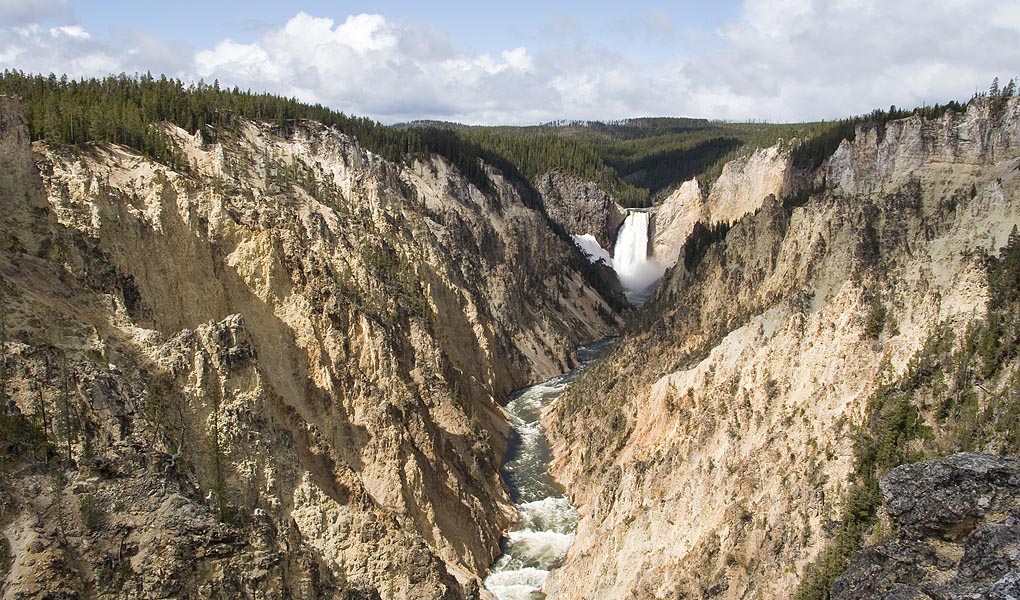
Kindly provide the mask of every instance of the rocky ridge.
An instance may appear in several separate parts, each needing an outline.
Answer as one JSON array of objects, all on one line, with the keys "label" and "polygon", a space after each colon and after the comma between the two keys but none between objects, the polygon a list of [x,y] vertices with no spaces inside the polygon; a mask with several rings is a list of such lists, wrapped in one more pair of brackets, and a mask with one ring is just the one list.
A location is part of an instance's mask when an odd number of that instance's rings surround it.
[{"label": "rocky ridge", "polygon": [[1003,600],[1020,596],[1020,460],[970,453],[962,453],[945,458],[900,466],[889,472],[881,481],[887,514],[897,531],[890,538],[859,553],[847,571],[834,582],[832,593],[833,600],[851,600],[870,598],[983,598]]},{"label": "rocky ridge", "polygon": [[618,231],[626,216],[626,211],[620,208],[613,199],[592,182],[586,182],[574,176],[556,171],[552,171],[542,176],[539,180],[536,187],[543,199],[546,212],[552,220],[559,224],[571,235],[593,235],[601,247],[612,253]]},{"label": "rocky ridge", "polygon": [[565,484],[581,516],[577,537],[562,568],[546,583],[550,598],[790,597],[806,568],[830,540],[855,466],[851,432],[864,417],[867,400],[881,383],[900,375],[934,332],[948,328],[961,332],[984,315],[988,299],[985,253],[997,253],[1020,220],[1020,107],[1015,99],[1000,109],[979,98],[962,114],[950,112],[936,121],[913,116],[878,128],[861,127],[806,184],[816,191],[793,203],[771,195],[693,261],[669,271],[639,330],[621,341],[611,355],[588,371],[555,405],[545,421],[554,446],[556,476]]},{"label": "rocky ridge", "polygon": [[782,141],[771,147],[756,149],[751,155],[728,162],[719,177],[707,193],[697,178],[684,182],[658,206],[653,210],[651,244],[652,255],[661,264],[670,266],[676,263],[689,236],[697,222],[709,227],[719,224],[727,224],[759,209],[768,196],[783,197],[801,185],[799,172],[794,168],[791,157],[792,144]]},{"label": "rocky ridge", "polygon": [[502,404],[510,390],[566,370],[576,343],[610,334],[618,324],[614,311],[574,266],[585,260],[496,170],[488,171],[494,192],[482,193],[440,158],[400,165],[386,162],[336,131],[308,121],[276,127],[238,119],[231,127],[192,134],[168,125],[165,133],[188,168],[180,172],[116,145],[57,146],[30,141],[16,100],[0,98],[0,235],[0,292],[3,302],[3,459],[0,492],[0,596],[234,597],[473,598],[514,511],[498,474],[507,434]]}]

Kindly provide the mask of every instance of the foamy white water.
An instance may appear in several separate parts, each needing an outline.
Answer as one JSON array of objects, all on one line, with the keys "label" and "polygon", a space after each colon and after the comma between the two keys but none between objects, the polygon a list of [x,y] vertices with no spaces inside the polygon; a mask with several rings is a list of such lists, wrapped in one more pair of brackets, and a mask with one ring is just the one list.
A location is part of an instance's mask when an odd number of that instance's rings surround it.
[{"label": "foamy white water", "polygon": [[582,235],[571,235],[574,242],[588,258],[593,263],[601,263],[611,268],[613,267],[613,259],[605,249],[600,245],[595,236],[588,234]]},{"label": "foamy white water", "polygon": [[664,272],[664,268],[653,258],[648,255],[649,212],[645,211],[630,211],[619,231],[613,257],[613,267],[628,298],[632,304],[639,305],[650,297]]},{"label": "foamy white water", "polygon": [[601,354],[613,340],[604,341],[577,349],[582,365],[567,374],[517,392],[506,407],[513,429],[502,474],[520,514],[520,520],[509,532],[503,544],[503,553],[491,569],[485,581],[485,587],[501,600],[533,600],[545,598],[540,589],[551,571],[561,565],[574,538],[578,517],[562,489],[547,473],[551,455],[547,439],[539,426],[542,409],[556,399],[577,375],[585,369],[589,361]]}]

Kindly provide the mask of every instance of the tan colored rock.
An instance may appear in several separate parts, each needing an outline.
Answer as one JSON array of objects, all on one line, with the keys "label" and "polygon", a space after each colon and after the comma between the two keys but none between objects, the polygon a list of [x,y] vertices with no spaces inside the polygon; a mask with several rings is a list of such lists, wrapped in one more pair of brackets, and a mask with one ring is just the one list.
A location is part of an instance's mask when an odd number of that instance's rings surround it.
[{"label": "tan colored rock", "polygon": [[684,244],[697,222],[710,222],[711,218],[700,182],[695,178],[683,183],[654,210],[651,220],[652,255],[659,263],[668,267],[676,264]]},{"label": "tan colored rock", "polygon": [[442,598],[473,597],[514,512],[498,472],[508,432],[501,404],[511,390],[569,369],[575,344],[614,332],[618,322],[603,298],[570,265],[578,250],[550,230],[543,215],[525,206],[514,187],[491,170],[497,193],[484,195],[439,157],[405,166],[388,163],[334,130],[306,121],[282,129],[251,122],[197,136],[165,126],[188,169],[179,172],[114,144],[63,147],[39,142],[30,147],[16,103],[5,101],[0,106],[0,140],[9,169],[0,171],[0,233],[16,241],[0,247],[0,295],[4,304],[6,385],[19,435],[2,448],[7,485],[0,508],[0,597],[17,598],[70,590],[83,595],[149,597],[210,596]]},{"label": "tan colored rock", "polygon": [[770,194],[780,198],[794,185],[794,171],[791,160],[791,143],[780,140],[775,146],[756,150],[750,155],[727,163],[719,177],[706,195],[700,183],[696,178],[685,182],[654,209],[652,221],[652,254],[662,265],[675,265],[684,244],[698,221],[710,226],[720,223],[731,223],[759,209]]},{"label": "tan colored rock", "polygon": [[[689,271],[678,267],[664,280],[659,299],[665,310],[646,331],[626,338],[555,403],[546,421],[556,455],[554,470],[582,517],[564,566],[545,585],[550,598],[790,598],[804,569],[828,541],[827,523],[837,519],[853,466],[852,429],[862,418],[866,400],[879,383],[900,373],[932,332],[946,325],[959,330],[982,315],[988,297],[983,252],[997,252],[1020,219],[1020,104],[1014,99],[998,117],[979,99],[964,114],[930,122],[917,117],[888,124],[884,138],[862,130],[853,144],[846,143],[817,176],[828,185],[791,213],[773,199],[742,220]],[[887,310],[887,325],[875,339],[865,327],[873,298]]]},{"label": "tan colored rock", "polygon": [[571,235],[593,235],[601,247],[611,253],[614,246],[617,234],[626,217],[626,212],[608,195],[592,182],[586,182],[574,176],[557,171],[552,171],[539,178],[536,188],[542,196],[546,212],[552,220],[559,224]]}]

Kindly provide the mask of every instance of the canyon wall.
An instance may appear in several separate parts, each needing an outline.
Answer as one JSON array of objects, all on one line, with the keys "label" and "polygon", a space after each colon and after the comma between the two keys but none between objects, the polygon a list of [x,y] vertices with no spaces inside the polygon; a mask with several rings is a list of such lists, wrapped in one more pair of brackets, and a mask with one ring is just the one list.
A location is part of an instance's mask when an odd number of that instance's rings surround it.
[{"label": "canyon wall", "polygon": [[574,176],[557,171],[552,171],[540,177],[536,187],[542,196],[546,211],[551,219],[562,226],[571,235],[593,235],[602,248],[612,253],[618,231],[626,216],[626,212],[615,201],[592,182],[586,182]]},{"label": "canyon wall", "polygon": [[[854,142],[844,142],[809,182],[815,192],[804,198],[783,194],[782,175],[750,197],[735,188],[716,186],[720,206],[742,206],[728,215],[749,211],[718,241],[696,251],[670,271],[633,330],[554,404],[545,421],[554,447],[554,470],[582,517],[565,565],[545,584],[550,598],[780,598],[793,596],[810,566],[834,540],[857,464],[855,434],[871,417],[868,400],[885,384],[905,376],[926,355],[933,336],[965,331],[982,323],[989,305],[988,255],[997,256],[1020,219],[1020,103],[976,99],[964,113],[948,112],[938,120],[916,117],[858,129]],[[1007,393],[1015,374],[1015,364],[979,395],[988,398]],[[701,196],[691,183],[677,193]]]},{"label": "canyon wall", "polygon": [[388,163],[333,129],[303,120],[278,127],[237,119],[228,127],[193,134],[162,124],[176,168],[105,142],[72,147],[30,142],[17,100],[0,98],[0,293],[4,309],[0,330],[3,445],[0,454],[0,594],[4,599],[49,596],[439,598],[474,597],[514,511],[498,472],[508,437],[502,404],[511,390],[569,369],[577,343],[610,335],[619,325],[615,311],[575,266],[588,264],[569,240],[554,233],[544,214],[525,205],[516,184],[489,169],[491,188],[483,193],[437,156],[403,164]]},{"label": "canyon wall", "polygon": [[684,182],[653,211],[651,253],[659,263],[669,267],[675,264],[697,222],[709,227],[719,224],[728,224],[759,209],[768,196],[782,197],[797,187],[802,176],[793,166],[791,157],[792,143],[781,140],[770,148],[756,149],[751,155],[727,162],[718,178],[707,192],[697,178]]}]

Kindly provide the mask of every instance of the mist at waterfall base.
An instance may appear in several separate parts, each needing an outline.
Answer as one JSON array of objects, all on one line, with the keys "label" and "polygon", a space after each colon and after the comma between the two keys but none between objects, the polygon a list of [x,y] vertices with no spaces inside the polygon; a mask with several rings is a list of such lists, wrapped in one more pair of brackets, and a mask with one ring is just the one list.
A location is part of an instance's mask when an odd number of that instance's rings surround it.
[{"label": "mist at waterfall base", "polygon": [[485,582],[486,588],[501,600],[534,600],[546,597],[540,591],[550,571],[560,566],[574,537],[578,517],[562,489],[547,472],[552,457],[548,441],[540,427],[541,411],[555,400],[586,367],[589,362],[600,354],[612,343],[611,339],[580,347],[577,354],[582,364],[571,372],[515,393],[506,407],[512,427],[508,450],[502,471],[502,476],[517,507],[521,519],[508,533],[502,547],[503,554],[493,566]]},{"label": "mist at waterfall base", "polygon": [[654,293],[665,270],[660,263],[648,255],[649,237],[649,213],[645,211],[630,211],[618,233],[614,253],[611,258],[606,250],[601,247],[593,235],[576,235],[572,236],[575,243],[593,263],[600,263],[613,268],[628,300],[635,306],[640,306]]}]

